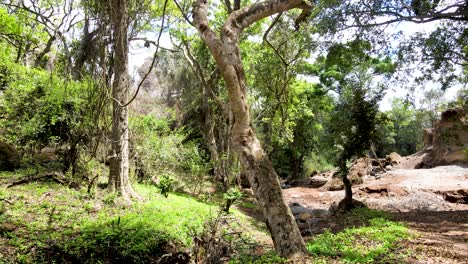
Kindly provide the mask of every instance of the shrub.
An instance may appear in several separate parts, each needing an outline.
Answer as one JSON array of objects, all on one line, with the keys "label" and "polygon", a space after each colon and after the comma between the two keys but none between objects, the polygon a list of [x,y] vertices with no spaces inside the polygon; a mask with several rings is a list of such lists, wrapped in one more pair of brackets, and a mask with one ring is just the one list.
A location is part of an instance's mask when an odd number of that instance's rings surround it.
[{"label": "shrub", "polygon": [[223,210],[225,213],[229,213],[229,210],[232,205],[239,199],[242,197],[243,193],[237,188],[231,188],[225,193],[224,193],[223,197],[224,201]]},{"label": "shrub", "polygon": [[[61,77],[57,74],[38,69],[32,69],[4,60],[0,60],[0,81],[4,92],[0,96],[0,126],[4,131],[0,140],[4,140],[16,146],[21,153],[32,155],[36,151],[46,146],[51,146],[59,150],[62,163],[64,172],[76,166],[80,148],[88,144],[98,133],[101,126],[99,120],[106,115],[101,114],[108,109],[104,103],[105,99],[100,94],[102,89],[99,84],[89,78],[79,82],[66,79]],[[95,109],[97,104],[101,104],[99,110]]]},{"label": "shrub", "polygon": [[[132,150],[135,158],[135,162],[140,175],[140,181],[147,182],[161,181],[163,177],[170,175],[174,176],[174,180],[185,184],[183,187],[187,188],[191,193],[197,193],[198,190],[208,172],[209,167],[205,153],[199,150],[197,142],[190,141],[186,141],[186,134],[180,129],[170,130],[171,117],[159,118],[149,115],[144,116],[136,116],[130,118],[131,141],[133,146]],[[175,187],[175,182],[170,184]]]}]

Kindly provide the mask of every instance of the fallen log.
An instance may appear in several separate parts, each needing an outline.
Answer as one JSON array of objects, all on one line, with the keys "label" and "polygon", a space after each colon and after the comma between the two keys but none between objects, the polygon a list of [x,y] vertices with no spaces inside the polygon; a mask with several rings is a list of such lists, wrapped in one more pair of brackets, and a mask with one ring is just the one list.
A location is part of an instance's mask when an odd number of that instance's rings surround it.
[{"label": "fallen log", "polygon": [[51,171],[53,172],[45,172],[35,175],[29,175],[22,178],[7,185],[6,188],[8,188],[19,185],[24,184],[30,183],[35,181],[47,179],[51,179],[60,184],[67,185],[69,185],[68,184],[64,175],[60,172],[56,171]]}]

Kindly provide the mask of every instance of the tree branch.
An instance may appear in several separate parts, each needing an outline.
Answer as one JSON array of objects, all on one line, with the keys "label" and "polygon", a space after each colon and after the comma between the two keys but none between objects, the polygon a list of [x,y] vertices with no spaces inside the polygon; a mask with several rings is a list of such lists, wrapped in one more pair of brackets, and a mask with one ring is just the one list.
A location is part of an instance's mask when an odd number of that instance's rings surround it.
[{"label": "tree branch", "polygon": [[300,8],[309,12],[312,7],[308,4],[302,0],[291,0],[287,1],[275,0],[268,0],[253,4],[248,7],[242,8],[233,12],[228,18],[223,28],[223,34],[230,34],[228,28],[237,29],[238,32],[231,32],[238,34],[244,29],[256,22],[260,20],[269,16],[296,8]]},{"label": "tree branch", "polygon": [[268,28],[265,32],[263,36],[263,40],[267,43],[268,46],[270,46],[286,67],[289,66],[289,65],[284,58],[280,53],[268,39],[268,35],[274,26],[279,20],[281,16],[284,13],[279,13]]}]

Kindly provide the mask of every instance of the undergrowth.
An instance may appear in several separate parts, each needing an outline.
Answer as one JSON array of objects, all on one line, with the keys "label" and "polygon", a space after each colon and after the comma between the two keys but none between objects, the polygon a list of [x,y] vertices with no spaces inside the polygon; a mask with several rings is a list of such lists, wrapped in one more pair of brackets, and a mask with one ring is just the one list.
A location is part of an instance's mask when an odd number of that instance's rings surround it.
[{"label": "undergrowth", "polygon": [[131,206],[125,205],[114,195],[103,194],[92,197],[84,191],[73,190],[51,182],[41,183],[37,182],[2,190],[1,195],[8,203],[0,214],[0,225],[14,226],[13,230],[0,234],[0,242],[8,246],[0,248],[0,259],[7,263],[48,263],[52,262],[95,263],[110,261],[114,263],[147,263],[150,259],[168,252],[179,251],[192,246],[192,237],[202,231],[204,223],[214,215],[217,207],[199,202],[192,198],[186,196],[171,194],[166,198],[161,195],[156,187],[140,185],[135,189],[146,198],[144,203],[135,203]]}]

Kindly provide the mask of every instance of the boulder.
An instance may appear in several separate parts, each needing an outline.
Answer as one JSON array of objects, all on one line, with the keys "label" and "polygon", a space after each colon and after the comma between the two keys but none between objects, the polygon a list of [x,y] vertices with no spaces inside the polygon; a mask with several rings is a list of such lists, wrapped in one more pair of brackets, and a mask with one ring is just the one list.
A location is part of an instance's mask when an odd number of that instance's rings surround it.
[{"label": "boulder", "polygon": [[43,164],[46,163],[54,162],[58,160],[58,156],[56,151],[54,148],[50,147],[45,147],[41,149],[40,153],[37,153],[33,158],[35,162]]},{"label": "boulder", "polygon": [[369,157],[363,157],[353,161],[348,174],[348,177],[354,185],[356,182],[357,184],[362,183],[362,176],[368,175],[370,173],[371,165],[371,161]]},{"label": "boulder", "polygon": [[386,160],[389,165],[395,165],[399,163],[400,163],[401,158],[403,158],[398,154],[399,153],[394,152],[390,153],[390,154],[386,156]]},{"label": "boulder", "polygon": [[[461,164],[468,164],[468,109],[462,108],[455,108],[453,109],[448,109],[441,114],[441,120],[437,122],[432,132],[432,146],[430,149],[430,153],[423,158],[422,163],[417,165],[420,168],[429,168],[442,165]],[[429,140],[431,136],[427,136]]]},{"label": "boulder", "polygon": [[0,171],[12,171],[20,167],[20,161],[21,160],[19,154],[15,148],[9,144],[0,141]]}]

